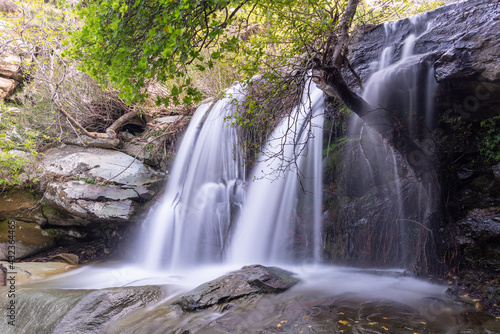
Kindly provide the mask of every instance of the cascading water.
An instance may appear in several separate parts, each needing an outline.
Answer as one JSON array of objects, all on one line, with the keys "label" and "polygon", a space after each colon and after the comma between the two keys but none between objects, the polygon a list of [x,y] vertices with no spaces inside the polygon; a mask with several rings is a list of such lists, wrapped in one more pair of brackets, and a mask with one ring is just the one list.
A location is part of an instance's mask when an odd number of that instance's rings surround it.
[{"label": "cascading water", "polygon": [[309,80],[304,89],[301,104],[295,107],[289,117],[285,118],[273,132],[253,173],[253,180],[249,186],[246,201],[234,235],[229,260],[238,263],[292,263],[303,260],[318,262],[321,258],[321,230],[322,180],[321,176],[323,116],[324,107],[323,92]]},{"label": "cascading water", "polygon": [[[233,115],[237,107],[233,100],[241,101],[244,97],[241,86],[234,86],[226,93],[226,97],[212,105],[204,104],[196,112],[182,141],[163,200],[144,226],[141,249],[145,250],[146,266],[150,268],[180,268],[206,263],[220,263],[225,259],[229,262],[242,263],[258,262],[262,263],[293,262],[300,260],[320,261],[321,237],[321,177],[323,93],[309,80],[304,90],[301,105],[296,107],[289,116],[284,119],[272,135],[253,176],[255,181],[250,184],[246,201],[243,205],[244,194],[242,186],[244,182],[243,156],[238,146],[237,129],[227,122],[227,116]],[[243,207],[234,237],[232,225],[242,205]],[[224,252],[231,241],[231,254],[225,258]]]},{"label": "cascading water", "polygon": [[[413,50],[419,38],[429,31],[430,25],[426,22],[425,14],[411,18],[412,32],[401,41],[398,34],[398,25],[401,21],[385,23],[385,45],[377,61],[371,64],[372,73],[365,85],[362,96],[373,108],[372,114],[368,114],[365,122],[355,114],[350,122],[349,135],[356,140],[347,158],[356,160],[345,164],[351,166],[358,164],[364,166],[357,168],[357,174],[366,173],[356,178],[356,170],[346,168],[349,192],[356,197],[366,196],[365,201],[376,198],[380,202],[377,209],[371,213],[365,212],[366,216],[353,223],[360,229],[370,223],[378,225],[371,233],[368,240],[360,240],[359,254],[364,253],[364,260],[360,254],[360,263],[368,263],[384,266],[398,266],[409,268],[414,262],[416,251],[420,246],[418,234],[428,233],[424,223],[432,200],[419,179],[400,155],[384,141],[373,127],[384,127],[388,119],[394,117],[405,120],[403,126],[411,137],[425,144],[434,124],[434,93],[437,87],[431,62],[426,61],[423,56]],[[366,252],[374,259],[366,261]]]},{"label": "cascading water", "polygon": [[233,115],[237,107],[233,100],[241,101],[244,97],[243,89],[238,83],[227,91],[225,97],[213,104],[203,104],[196,111],[184,136],[176,158],[165,194],[161,203],[147,220],[144,229],[140,248],[146,259],[146,266],[150,268],[172,268],[187,267],[202,263],[220,262],[222,257],[230,229],[231,221],[243,199],[241,185],[244,180],[243,155],[238,145],[237,129],[227,120],[227,116]]}]

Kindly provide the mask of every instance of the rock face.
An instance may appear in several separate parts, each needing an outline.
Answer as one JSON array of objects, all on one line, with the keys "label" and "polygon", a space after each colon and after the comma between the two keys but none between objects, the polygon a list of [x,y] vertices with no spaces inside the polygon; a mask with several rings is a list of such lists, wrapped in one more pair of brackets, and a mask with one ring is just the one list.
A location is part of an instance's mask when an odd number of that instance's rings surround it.
[{"label": "rock face", "polygon": [[[452,4],[414,17],[359,30],[348,49],[350,63],[365,85],[377,68],[382,68],[378,62],[387,47],[392,46],[392,52],[384,53],[390,72],[378,72],[385,80],[371,81],[379,85],[383,82],[382,108],[389,116],[392,139],[407,136],[419,147],[422,159],[412,159],[413,148],[392,146],[399,152],[391,166],[398,168],[398,179],[372,181],[371,172],[365,161],[378,165],[371,151],[362,149],[362,155],[347,149],[344,156],[356,154],[361,157],[357,165],[342,159],[333,170],[338,171],[348,166],[348,176],[336,176],[337,203],[326,208],[333,219],[327,219],[327,254],[335,260],[347,261],[352,265],[396,265],[390,261],[398,254],[403,259],[397,266],[413,263],[409,269],[424,274],[429,272],[442,274],[457,264],[447,255],[456,252],[455,225],[472,209],[500,206],[500,192],[493,171],[480,151],[481,144],[498,137],[497,118],[499,114],[500,94],[500,2],[485,0],[470,0]],[[394,200],[385,194],[401,182],[399,194],[405,203],[403,207],[404,215],[399,216],[400,208],[393,206]],[[361,89],[351,73],[344,72],[351,87],[360,93]],[[419,161],[426,165],[423,174],[415,167]],[[377,166],[375,173],[385,176],[389,172]],[[406,52],[404,57],[405,46],[411,46],[414,52]],[[407,196],[418,192],[426,195],[422,197]],[[485,129],[483,122],[494,125]],[[446,258],[445,265],[437,259]],[[425,208],[425,212],[416,210],[417,207]],[[427,205],[420,203],[425,196]],[[386,124],[378,119],[381,128]],[[326,175],[324,179],[331,179],[333,175]]]},{"label": "rock face", "polygon": [[[462,220],[458,222],[458,232],[456,238],[457,243],[466,255],[465,260],[471,262],[470,266],[475,266],[480,265],[496,272],[500,271],[500,207],[485,209],[477,209],[473,210]],[[480,264],[475,262],[481,258]]]},{"label": "rock face", "polygon": [[71,179],[66,181],[48,182],[44,198],[45,202],[44,215],[51,225],[69,226],[74,225],[87,225],[93,222],[101,223],[106,222],[124,223],[132,220],[137,215],[140,204],[151,200],[158,185],[164,178],[163,174],[155,171],[129,156],[120,152],[98,148],[86,148],[74,146],[64,146],[47,152],[45,158],[42,162],[46,173],[50,173],[53,177]]},{"label": "rock face", "polygon": [[[483,0],[470,0],[449,5],[420,15],[422,19],[414,18],[405,19],[397,22],[392,31],[397,33],[396,42],[399,41],[400,47],[394,51],[394,58],[401,57],[403,41],[407,38],[413,22],[417,22],[417,31],[423,33],[429,24],[431,28],[415,41],[415,54],[420,55],[411,59],[408,67],[428,61],[433,61],[434,76],[440,86],[437,93],[438,109],[445,112],[456,104],[462,112],[474,117],[484,118],[498,113],[497,105],[500,101],[500,62],[498,58],[500,51],[500,5],[497,1]],[[379,58],[383,48],[386,34],[384,25],[379,25],[362,32],[358,32],[358,36],[350,46],[350,58],[353,67],[365,83],[372,71],[370,64]],[[351,85],[356,86],[355,79],[351,77]]]}]

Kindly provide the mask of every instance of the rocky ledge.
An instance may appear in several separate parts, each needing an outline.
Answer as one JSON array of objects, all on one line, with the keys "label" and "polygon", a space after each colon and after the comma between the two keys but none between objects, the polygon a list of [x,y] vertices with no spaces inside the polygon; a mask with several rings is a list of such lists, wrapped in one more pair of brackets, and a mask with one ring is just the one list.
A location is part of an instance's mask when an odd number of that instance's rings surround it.
[{"label": "rocky ledge", "polygon": [[[41,191],[15,190],[8,191],[0,195],[0,229],[5,232],[10,227],[9,222],[15,222],[16,248],[16,259],[21,259],[52,248],[60,244],[76,242],[93,237],[97,234],[104,234],[108,240],[116,234],[112,230],[121,226],[126,226],[142,220],[149,203],[164,183],[165,173],[156,171],[130,156],[116,150],[63,145],[46,152],[41,162]],[[8,234],[0,233],[0,260],[7,260]],[[95,229],[95,233],[91,233],[91,229]]]}]

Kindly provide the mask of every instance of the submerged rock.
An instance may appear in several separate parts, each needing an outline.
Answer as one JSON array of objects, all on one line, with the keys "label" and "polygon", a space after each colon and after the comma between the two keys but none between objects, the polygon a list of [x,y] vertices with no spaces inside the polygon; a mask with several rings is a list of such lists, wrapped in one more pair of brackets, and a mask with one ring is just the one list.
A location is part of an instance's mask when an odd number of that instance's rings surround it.
[{"label": "submerged rock", "polygon": [[[330,280],[323,278],[313,284],[307,281],[281,293],[267,293],[263,292],[246,295],[244,291],[252,291],[252,286],[247,282],[252,280],[253,272],[259,272],[258,277],[266,276],[269,270],[281,277],[283,269],[251,266],[226,275],[198,287],[185,294],[180,298],[155,305],[146,310],[138,310],[111,324],[104,332],[108,334],[146,333],[151,334],[176,333],[191,334],[205,334],[224,333],[228,334],[297,333],[407,333],[441,333],[455,330],[472,329],[467,332],[477,334],[495,330],[496,326],[492,317],[479,312],[475,316],[471,312],[461,313],[462,309],[453,309],[453,302],[443,295],[433,297],[429,290],[429,297],[419,296],[418,288],[407,290],[403,281],[392,278],[373,278],[374,286],[379,282],[387,280],[393,282],[397,298],[389,290],[373,292],[369,287],[363,292],[357,291],[355,274],[352,281],[336,281],[333,276],[329,286],[322,285],[321,281],[325,283]],[[199,296],[203,290],[207,296],[218,290],[221,286],[234,286],[235,298],[229,303],[214,297],[208,308],[183,309],[178,302],[187,296]],[[336,282],[340,286],[348,286],[348,290],[335,290]],[[472,326],[467,316],[472,316],[477,323]],[[246,282],[244,277],[249,274],[250,278]],[[285,278],[290,274],[285,271]],[[379,297],[369,296],[374,293]],[[191,301],[199,299],[190,297]]]},{"label": "submerged rock", "polygon": [[276,267],[267,267],[260,265],[244,266],[242,269],[223,276],[215,280],[205,283],[183,295],[174,303],[180,305],[184,311],[194,311],[229,302],[235,299],[243,298],[257,294],[280,293],[290,288],[299,282],[298,278],[293,277],[293,273]]}]

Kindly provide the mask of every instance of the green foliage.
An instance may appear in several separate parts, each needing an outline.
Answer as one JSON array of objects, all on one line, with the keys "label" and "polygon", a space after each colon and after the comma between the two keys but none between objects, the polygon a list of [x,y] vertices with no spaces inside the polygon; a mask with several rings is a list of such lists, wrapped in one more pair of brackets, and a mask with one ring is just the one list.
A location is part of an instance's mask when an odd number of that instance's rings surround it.
[{"label": "green foliage", "polygon": [[[157,103],[190,104],[201,100],[203,96],[202,90],[194,83],[220,64],[230,64],[238,69],[240,75],[231,76],[230,80],[223,80],[225,85],[233,78],[249,78],[257,73],[269,72],[280,79],[298,68],[310,68],[313,55],[330,53],[336,39],[335,33],[348,0],[209,0],[205,1],[183,0],[87,0],[78,7],[77,12],[83,23],[82,29],[73,34],[70,54],[81,61],[81,68],[104,85],[110,83],[121,92],[121,96],[129,102],[143,100],[147,95],[147,87],[152,82],[166,83],[169,91],[167,96],[157,96]],[[379,1],[372,5],[363,2],[358,8],[356,21],[374,23],[403,16],[413,9],[409,0],[395,2]]]},{"label": "green foliage", "polygon": [[444,5],[444,1],[442,0],[433,0],[424,3],[420,6],[417,7],[410,11],[410,12],[412,15],[424,12],[429,11]]},{"label": "green foliage", "polygon": [[[200,92],[191,86],[191,80],[187,74],[189,65],[193,63],[201,70],[205,67],[212,68],[215,62],[224,52],[236,50],[237,38],[227,35],[225,28],[234,21],[234,16],[247,1],[231,1],[221,0],[199,1],[177,0],[172,1],[162,0],[158,1],[142,0],[92,0],[86,2],[86,6],[80,6],[78,13],[84,21],[83,29],[75,33],[71,53],[83,61],[82,68],[103,83],[109,80],[122,91],[122,96],[130,101],[144,98],[145,93],[144,89],[151,80],[157,80],[161,82],[173,81],[170,93],[173,103],[180,103],[179,97],[185,92],[182,102],[186,104],[202,99]],[[210,52],[207,57],[200,51],[210,48]],[[158,99],[167,104],[171,98],[167,97]]]},{"label": "green foliage", "polygon": [[2,102],[1,109],[0,138],[0,187],[4,188],[12,186],[39,182],[36,177],[27,171],[29,169],[33,170],[36,158],[39,154],[37,150],[36,145],[38,139],[39,133],[15,123],[15,120]]},{"label": "green foliage", "polygon": [[500,162],[500,116],[480,122],[481,130],[479,133],[479,147],[481,155],[483,156],[486,162],[490,162],[495,163]]}]

